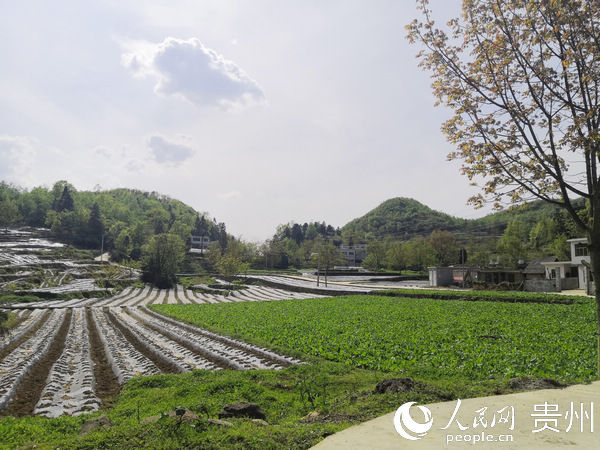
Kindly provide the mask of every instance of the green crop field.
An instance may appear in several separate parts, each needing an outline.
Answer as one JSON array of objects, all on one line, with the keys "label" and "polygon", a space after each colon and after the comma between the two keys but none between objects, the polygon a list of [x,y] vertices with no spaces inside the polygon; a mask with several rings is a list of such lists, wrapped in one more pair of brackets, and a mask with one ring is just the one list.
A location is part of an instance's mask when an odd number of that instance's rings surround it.
[{"label": "green crop field", "polygon": [[546,377],[571,382],[593,379],[596,375],[595,313],[592,299],[572,305],[455,301],[366,296],[343,297],[292,301],[245,303],[204,306],[188,305],[184,306],[158,305],[152,309],[183,321],[238,336],[282,349],[290,349],[357,367],[386,371],[396,371],[431,378],[464,378],[472,380],[525,376]]}]

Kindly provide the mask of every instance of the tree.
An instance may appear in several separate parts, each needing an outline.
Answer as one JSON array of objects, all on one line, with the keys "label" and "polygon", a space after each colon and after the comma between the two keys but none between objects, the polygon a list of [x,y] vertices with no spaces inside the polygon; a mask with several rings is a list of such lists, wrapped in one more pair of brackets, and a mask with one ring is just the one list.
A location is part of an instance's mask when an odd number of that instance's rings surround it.
[{"label": "tree", "polygon": [[206,220],[204,215],[200,216],[201,215],[197,215],[195,220],[195,224],[193,230],[193,234],[197,236],[204,236],[208,234],[208,224]]},{"label": "tree", "polygon": [[435,259],[433,255],[433,250],[429,242],[422,237],[418,237],[404,244],[405,248],[407,261],[407,266],[418,271],[424,270],[426,267],[435,263]]},{"label": "tree", "polygon": [[508,224],[502,236],[498,242],[497,247],[503,257],[503,261],[507,261],[510,266],[516,266],[519,260],[524,260],[527,256],[527,239],[528,235],[526,226],[522,221],[515,219]]},{"label": "tree", "polygon": [[363,261],[362,266],[370,270],[378,270],[382,268],[385,262],[385,258],[386,254],[384,247],[381,242],[377,241],[371,241],[367,246],[367,255]]},{"label": "tree", "polygon": [[0,201],[0,225],[6,229],[11,225],[18,221],[20,217],[18,208],[13,200],[6,198],[2,198]]},{"label": "tree", "polygon": [[153,233],[158,234],[166,233],[169,228],[169,222],[171,217],[168,211],[167,211],[161,207],[157,206],[146,213],[146,221],[148,225],[153,231]]},{"label": "tree", "polygon": [[291,232],[291,239],[292,239],[299,245],[301,244],[304,239],[304,235],[302,227],[299,224],[295,223],[292,225]]},{"label": "tree", "polygon": [[73,199],[69,190],[69,188],[66,184],[63,189],[62,193],[60,197],[56,203],[54,209],[58,212],[69,211],[73,211],[75,208]]},{"label": "tree", "polygon": [[150,282],[160,288],[171,288],[176,282],[176,274],[185,256],[185,245],[179,236],[173,234],[163,233],[152,237],[149,242],[144,248],[142,253],[143,269],[143,277],[144,281]]},{"label": "tree", "polygon": [[97,203],[94,203],[90,212],[90,216],[88,222],[88,231],[89,235],[88,238],[89,245],[93,248],[99,247],[103,239],[104,231],[104,224],[101,216],[100,209]]},{"label": "tree", "polygon": [[550,245],[550,251],[553,255],[557,257],[559,261],[565,261],[570,259],[569,251],[570,251],[568,242],[567,241],[567,237],[563,234],[559,234],[552,242]]},{"label": "tree", "polygon": [[52,204],[52,198],[51,193],[46,189],[37,187],[28,192],[22,193],[18,199],[18,206],[21,213],[26,224],[31,226],[40,227],[44,226],[46,215]]},{"label": "tree", "polygon": [[407,257],[405,249],[403,243],[398,241],[393,243],[390,247],[386,253],[386,260],[388,268],[394,270],[401,270],[406,268]]},{"label": "tree", "polygon": [[[491,201],[498,207],[504,200],[514,205],[535,197],[564,208],[582,233],[587,236],[595,287],[598,335],[598,370],[600,374],[600,98],[600,61],[599,54],[600,32],[600,6],[597,0],[547,0],[539,1],[517,0],[464,0],[462,17],[448,22],[449,32],[437,28],[425,0],[418,0],[419,9],[424,13],[424,21],[415,20],[407,27],[409,40],[423,45],[424,49],[419,53],[420,65],[432,73],[434,95],[453,111],[453,116],[441,126],[456,149],[448,158],[463,160],[462,171],[472,181],[484,180],[483,191],[469,200],[477,207]],[[573,198],[585,198],[589,205],[586,217],[579,217],[573,205]]]},{"label": "tree", "polygon": [[327,286],[327,272],[337,264],[343,262],[343,258],[337,248],[332,243],[319,240],[316,244],[314,248],[315,253],[312,254],[311,262],[317,267],[319,272],[324,271],[326,276],[325,281]]},{"label": "tree", "polygon": [[530,244],[533,249],[540,249],[549,244],[553,241],[557,234],[557,226],[555,221],[548,217],[542,217],[531,230],[529,234],[529,238]]},{"label": "tree", "polygon": [[242,262],[240,258],[234,255],[226,254],[227,255],[220,256],[216,265],[218,271],[222,274],[228,276],[233,276],[237,275],[242,272],[246,269],[246,264]]},{"label": "tree", "polygon": [[440,265],[443,266],[447,266],[458,261],[459,251],[454,235],[447,231],[435,230],[437,231],[432,232],[429,238],[429,242]]},{"label": "tree", "polygon": [[314,223],[310,223],[307,227],[305,234],[305,239],[308,240],[313,240],[318,236],[318,232],[316,227]]}]

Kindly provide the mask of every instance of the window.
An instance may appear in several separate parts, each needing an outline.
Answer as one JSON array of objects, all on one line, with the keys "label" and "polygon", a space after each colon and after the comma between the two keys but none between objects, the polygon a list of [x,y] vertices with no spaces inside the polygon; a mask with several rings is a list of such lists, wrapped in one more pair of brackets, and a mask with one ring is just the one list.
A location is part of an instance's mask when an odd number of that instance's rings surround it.
[{"label": "window", "polygon": [[588,248],[587,244],[575,244],[575,256],[588,256]]},{"label": "window", "polygon": [[550,274],[549,278],[552,279],[556,279],[556,269],[549,269],[549,276]]}]

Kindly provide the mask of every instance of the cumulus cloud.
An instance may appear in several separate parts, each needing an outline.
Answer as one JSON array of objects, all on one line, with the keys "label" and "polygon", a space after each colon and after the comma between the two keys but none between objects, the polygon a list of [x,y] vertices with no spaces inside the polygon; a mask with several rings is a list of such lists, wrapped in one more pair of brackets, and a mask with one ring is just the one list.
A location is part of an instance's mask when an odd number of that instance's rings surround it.
[{"label": "cumulus cloud", "polygon": [[178,165],[193,155],[193,150],[187,146],[169,141],[163,137],[154,135],[156,136],[149,137],[148,146],[151,149],[155,159],[158,163],[163,164]]},{"label": "cumulus cloud", "polygon": [[152,44],[145,42],[135,42],[124,45],[130,49],[122,57],[122,64],[139,77],[151,77],[157,80],[154,90],[158,94],[169,96],[179,96],[198,106],[218,106],[229,109],[264,101],[264,94],[260,86],[232,61],[226,59],[218,53],[206,47],[196,38],[185,40],[169,37],[159,44]]},{"label": "cumulus cloud", "polygon": [[0,135],[0,179],[18,178],[29,171],[35,160],[36,156],[36,148],[39,144],[35,139],[28,137]]}]

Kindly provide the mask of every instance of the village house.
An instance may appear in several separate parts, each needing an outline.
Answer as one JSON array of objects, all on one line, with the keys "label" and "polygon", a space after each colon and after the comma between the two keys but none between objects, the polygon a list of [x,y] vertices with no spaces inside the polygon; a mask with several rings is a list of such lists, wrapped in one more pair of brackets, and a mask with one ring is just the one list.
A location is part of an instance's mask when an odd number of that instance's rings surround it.
[{"label": "village house", "polygon": [[557,292],[564,290],[584,289],[588,294],[593,292],[593,280],[589,267],[590,261],[587,238],[577,238],[566,240],[570,245],[570,261],[558,261],[556,257],[546,257],[534,259],[524,270],[515,270],[468,267],[429,267],[429,286],[447,286],[453,284],[459,284],[464,281],[470,282],[477,281],[495,284],[504,282],[515,283],[523,283],[523,288],[528,291]]},{"label": "village house", "polygon": [[341,244],[338,250],[339,252],[346,262],[346,266],[358,266],[366,258],[367,254],[366,244],[357,244],[351,245]]},{"label": "village house", "polygon": [[203,250],[208,249],[210,242],[209,236],[204,236],[192,235],[191,238],[191,247],[194,248]]},{"label": "village house", "polygon": [[554,280],[557,290],[580,289],[585,289],[590,293],[592,279],[590,269],[589,271],[590,258],[588,250],[588,243],[587,238],[577,238],[566,240],[570,245],[570,253],[571,257],[569,261],[551,261],[541,263],[544,268],[546,280]]}]

